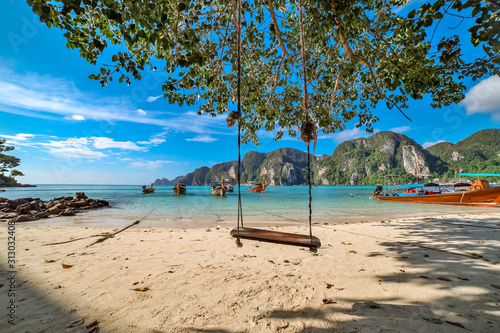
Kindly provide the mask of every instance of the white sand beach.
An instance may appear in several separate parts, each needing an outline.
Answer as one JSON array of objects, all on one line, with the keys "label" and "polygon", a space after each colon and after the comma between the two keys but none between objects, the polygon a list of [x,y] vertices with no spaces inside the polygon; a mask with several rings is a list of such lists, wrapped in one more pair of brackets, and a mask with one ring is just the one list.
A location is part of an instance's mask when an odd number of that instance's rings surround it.
[{"label": "white sand beach", "polygon": [[[227,225],[188,229],[134,226],[102,242],[90,246],[102,233],[115,232],[121,228],[65,227],[46,227],[17,223],[15,231],[16,253],[15,326],[8,323],[9,288],[7,260],[7,225],[3,224],[0,230],[2,278],[0,293],[1,314],[0,332],[326,332],[495,332],[500,325],[500,212],[488,212],[480,215],[452,215],[363,223],[314,225],[313,234],[321,239],[322,246],[316,254],[298,247],[243,240],[243,247],[237,248]],[[281,231],[308,233],[307,227],[273,227]],[[57,246],[46,244],[74,240]]]}]

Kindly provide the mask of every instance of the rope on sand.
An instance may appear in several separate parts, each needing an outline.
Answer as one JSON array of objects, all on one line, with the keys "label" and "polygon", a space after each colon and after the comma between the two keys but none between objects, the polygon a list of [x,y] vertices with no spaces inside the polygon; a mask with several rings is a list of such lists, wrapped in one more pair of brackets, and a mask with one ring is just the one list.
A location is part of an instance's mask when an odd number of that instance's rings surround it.
[{"label": "rope on sand", "polygon": [[42,244],[42,246],[57,245],[68,243],[76,241],[90,238],[95,237],[103,236],[105,234],[100,234],[98,235],[93,235],[86,237],[84,237],[73,239],[67,241],[51,243],[46,244]]},{"label": "rope on sand", "polygon": [[139,224],[141,220],[138,220],[133,223],[114,233],[109,233],[104,236],[105,237],[100,238],[93,243],[89,245],[85,246],[88,247],[92,246],[98,243],[104,242],[106,240],[110,238],[112,238],[117,234],[135,225]]},{"label": "rope on sand", "polygon": [[112,238],[117,234],[133,226],[138,224],[148,216],[151,215],[154,210],[158,207],[154,207],[154,208],[142,217],[141,219],[137,220],[131,224],[118,231],[114,233],[110,233],[101,238],[97,240],[93,243],[89,245],[85,246],[88,247],[92,246],[98,243],[101,243],[110,238]]}]

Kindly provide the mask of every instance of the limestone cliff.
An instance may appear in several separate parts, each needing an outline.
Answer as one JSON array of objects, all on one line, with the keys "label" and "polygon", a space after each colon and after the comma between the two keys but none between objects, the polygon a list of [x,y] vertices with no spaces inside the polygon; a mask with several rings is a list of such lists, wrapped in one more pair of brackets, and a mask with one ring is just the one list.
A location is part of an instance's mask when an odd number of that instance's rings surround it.
[{"label": "limestone cliff", "polygon": [[413,140],[404,135],[391,132],[379,132],[368,138],[360,138],[343,142],[337,146],[331,156],[323,156],[317,163],[321,174],[316,175],[314,180],[316,184],[348,184],[352,185],[363,184],[370,184],[383,181],[383,176],[390,172],[410,175],[414,178],[421,174],[428,174],[435,169],[436,158],[429,153]]},{"label": "limestone cliff", "polygon": [[[400,174],[400,182],[414,182],[418,175],[429,174],[436,176],[451,175],[455,172],[454,168],[459,164],[468,167],[468,172],[488,171],[493,173],[500,172],[500,129],[481,131],[455,144],[441,143],[425,149],[412,139],[402,134],[390,132],[379,132],[367,138],[360,138],[343,142],[337,146],[331,155],[311,156],[311,173],[313,185],[358,185],[383,183],[385,174]],[[250,151],[243,157],[241,165],[241,179],[242,185],[252,180],[260,182],[264,176],[270,185],[296,185],[307,184],[307,152],[286,147],[266,153]],[[206,167],[199,168],[183,177],[188,185],[208,185],[214,180],[229,179],[236,185],[237,169],[237,160],[214,165],[210,168]]]},{"label": "limestone cliff", "polygon": [[412,174],[416,176],[420,174],[428,175],[430,173],[430,169],[427,165],[427,160],[422,148],[418,150],[415,146],[409,145],[402,147],[402,151],[403,165],[406,172]]}]

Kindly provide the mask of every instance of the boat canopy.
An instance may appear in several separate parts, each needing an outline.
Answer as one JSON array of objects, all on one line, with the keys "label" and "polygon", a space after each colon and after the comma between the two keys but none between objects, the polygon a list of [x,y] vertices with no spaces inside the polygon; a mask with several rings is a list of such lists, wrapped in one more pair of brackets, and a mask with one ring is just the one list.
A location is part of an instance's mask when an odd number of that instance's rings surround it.
[{"label": "boat canopy", "polygon": [[439,187],[440,185],[436,183],[427,183],[423,185],[425,186],[423,187],[432,187],[430,186],[435,187]]},{"label": "boat canopy", "polygon": [[408,188],[421,187],[426,185],[426,183],[421,183],[417,184],[407,184],[394,186],[394,188],[402,189],[403,188]]},{"label": "boat canopy", "polygon": [[500,174],[496,174],[492,173],[493,174],[487,173],[459,173],[459,175],[470,176],[500,176]]}]

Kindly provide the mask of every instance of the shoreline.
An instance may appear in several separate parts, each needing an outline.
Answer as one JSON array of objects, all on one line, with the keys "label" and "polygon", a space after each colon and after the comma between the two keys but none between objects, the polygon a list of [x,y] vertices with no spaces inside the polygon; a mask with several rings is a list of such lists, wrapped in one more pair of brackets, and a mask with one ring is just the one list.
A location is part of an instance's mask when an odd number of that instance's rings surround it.
[{"label": "shoreline", "polygon": [[[162,218],[156,217],[131,215],[125,216],[119,216],[107,215],[114,207],[112,207],[80,212],[73,216],[52,216],[47,218],[34,221],[18,222],[17,226],[30,227],[68,227],[115,228],[125,226],[139,220],[141,222],[135,227],[142,228],[170,228],[201,229],[209,227],[221,226],[226,227],[236,227],[237,221],[237,215],[217,215],[212,218],[184,218],[180,217],[174,218]],[[364,215],[363,219],[358,216],[349,218],[337,219],[323,216],[319,218],[313,215],[312,220],[313,228],[322,225],[336,225],[385,222],[396,221],[411,218],[423,219],[444,217],[479,216],[494,214],[500,215],[500,209],[492,208],[487,209],[481,209],[471,212],[458,212],[454,213],[438,211],[432,212],[425,212],[420,215],[415,215],[415,212],[409,213],[408,216],[395,216],[383,218],[380,216],[372,216]],[[256,216],[243,216],[245,225],[249,227],[295,227],[308,226],[308,220],[306,215],[299,219],[293,219],[272,214],[267,218],[260,215]],[[0,220],[0,225],[7,222]]]},{"label": "shoreline", "polygon": [[0,189],[9,188],[29,187],[37,187],[37,185],[25,184],[0,184]]},{"label": "shoreline", "polygon": [[[1,324],[9,332],[32,330],[46,331],[89,332],[85,327],[95,321],[102,332],[299,332],[353,331],[364,332],[395,330],[410,332],[456,332],[462,326],[475,332],[492,332],[500,323],[500,212],[486,212],[482,214],[445,215],[421,218],[408,218],[386,221],[313,226],[313,234],[321,239],[322,247],[315,254],[297,247],[243,240],[243,248],[238,248],[229,233],[233,226],[185,228],[134,226],[100,243],[88,246],[105,233],[115,232],[123,227],[34,226],[26,223],[16,225],[17,282],[17,320],[15,328]],[[308,234],[308,228],[304,226],[271,227],[276,230]],[[6,285],[0,288],[0,304],[8,304]],[[2,245],[7,242],[7,228],[2,228],[0,234]],[[3,250],[0,254],[2,267],[8,261]],[[74,240],[57,246],[46,244]]]},{"label": "shoreline", "polygon": [[[175,196],[169,187],[167,191],[158,190],[156,194],[144,195],[129,186],[117,188],[104,186],[95,188],[87,186],[79,189],[85,191],[90,197],[108,200],[112,208],[105,210],[89,210],[70,219],[53,218],[45,219],[34,222],[25,222],[34,225],[62,226],[67,225],[92,226],[122,226],[137,220],[141,220],[140,226],[157,227],[208,227],[212,225],[236,225],[238,195],[228,195],[223,198],[211,196],[207,187],[194,188],[185,196]],[[350,189],[325,186],[315,192],[312,207],[313,211],[312,220],[314,224],[332,224],[366,222],[373,222],[411,217],[425,217],[455,213],[479,214],[488,211],[482,208],[461,206],[385,203],[368,199],[366,186]],[[242,195],[244,224],[253,225],[308,225],[307,189],[298,187],[271,187],[265,193],[257,195],[245,191]],[[50,186],[31,190],[13,189],[11,193],[2,195],[10,199],[31,196],[47,200],[75,194],[76,189],[72,186],[54,187]],[[62,212],[69,215],[73,213],[65,208]],[[488,209],[496,212],[499,207]]]}]

